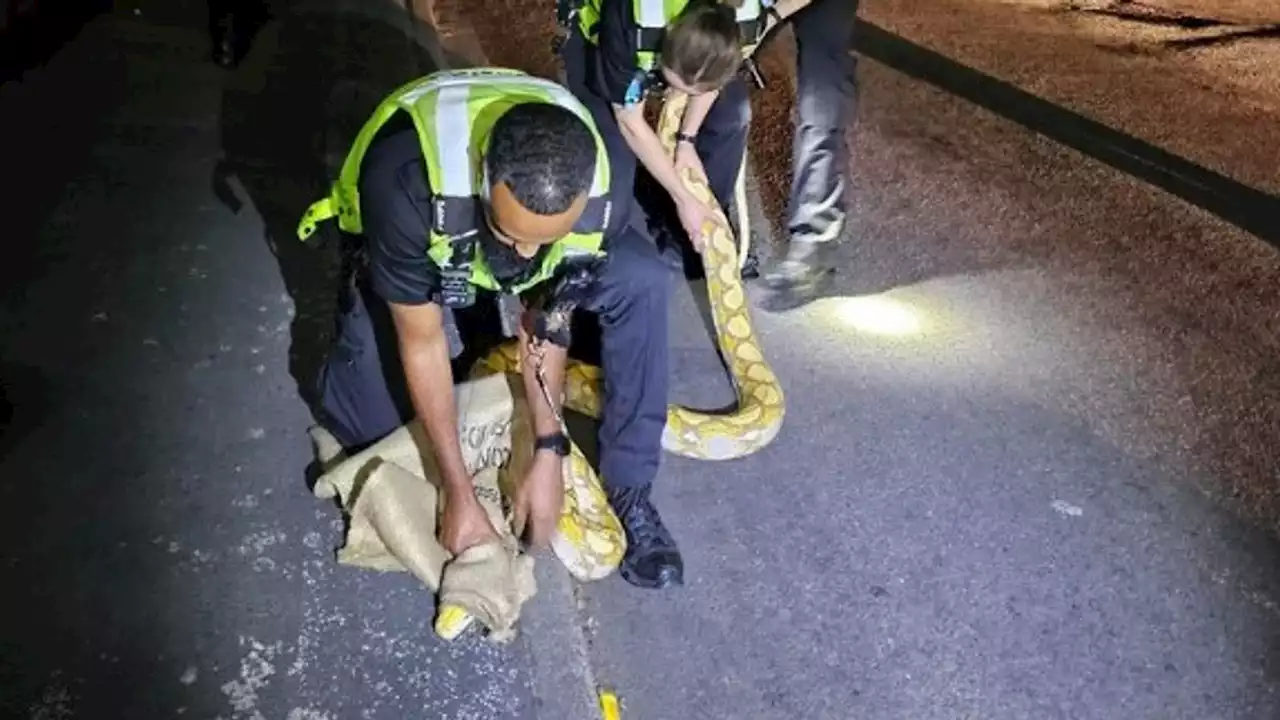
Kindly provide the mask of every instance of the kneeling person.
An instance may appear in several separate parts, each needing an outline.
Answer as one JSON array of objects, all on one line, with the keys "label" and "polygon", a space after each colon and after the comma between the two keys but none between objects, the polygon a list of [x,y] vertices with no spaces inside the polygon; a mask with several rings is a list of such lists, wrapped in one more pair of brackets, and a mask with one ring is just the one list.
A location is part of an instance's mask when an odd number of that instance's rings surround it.
[{"label": "kneeling person", "polygon": [[[457,430],[451,361],[461,354],[463,332],[498,294],[542,295],[559,308],[579,306],[599,315],[605,373],[604,406],[599,438],[602,475],[613,507],[627,531],[628,548],[620,569],[627,581],[648,588],[682,583],[682,560],[648,495],[659,465],[666,415],[669,276],[649,239],[631,225],[605,234],[610,215],[608,158],[587,110],[561,86],[514,71],[489,69],[434,74],[401,88],[380,105],[355,142],[331,197],[312,206],[299,231],[305,237],[318,220],[337,215],[340,228],[359,238],[363,253],[335,345],[322,371],[320,391],[326,427],[348,448],[364,447],[417,417],[436,451],[444,485],[441,542],[454,554],[496,535],[476,499],[463,462]],[[524,382],[537,433],[535,459],[515,501],[517,515],[527,518],[528,541],[543,546],[554,530],[563,503],[562,460],[569,448],[557,418],[569,339],[528,311],[518,331],[523,349],[541,342],[546,385],[555,408],[543,397],[531,362],[523,363]]]}]

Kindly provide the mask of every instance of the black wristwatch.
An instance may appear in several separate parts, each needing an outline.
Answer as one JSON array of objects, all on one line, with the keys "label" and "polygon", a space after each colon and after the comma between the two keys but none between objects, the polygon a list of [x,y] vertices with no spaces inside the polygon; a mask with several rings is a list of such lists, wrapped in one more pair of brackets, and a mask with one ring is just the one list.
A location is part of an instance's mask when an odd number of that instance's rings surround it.
[{"label": "black wristwatch", "polygon": [[546,436],[536,437],[534,444],[535,452],[543,450],[550,450],[556,453],[561,458],[568,456],[570,453],[570,444],[567,436],[562,432]]},{"label": "black wristwatch", "polygon": [[686,142],[692,144],[696,144],[696,135],[681,132],[677,132],[675,136],[677,144],[681,142]]}]

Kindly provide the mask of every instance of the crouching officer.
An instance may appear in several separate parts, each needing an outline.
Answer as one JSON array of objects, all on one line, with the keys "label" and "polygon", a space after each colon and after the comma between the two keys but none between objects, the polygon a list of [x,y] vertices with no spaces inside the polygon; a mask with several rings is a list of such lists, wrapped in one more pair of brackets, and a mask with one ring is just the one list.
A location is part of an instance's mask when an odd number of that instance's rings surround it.
[{"label": "crouching officer", "polygon": [[629,582],[648,588],[681,583],[683,568],[678,548],[649,499],[649,488],[658,470],[667,403],[669,274],[646,235],[631,226],[611,228],[610,170],[605,149],[585,108],[562,86],[512,70],[477,69],[434,74],[401,87],[381,104],[356,139],[330,197],[313,205],[299,227],[300,236],[310,235],[317,221],[333,216],[364,252],[353,274],[350,305],[340,314],[338,338],[320,374],[320,393],[325,426],[350,450],[371,444],[412,419],[421,422],[438,456],[444,495],[440,540],[454,554],[496,535],[474,495],[459,446],[451,361],[461,355],[463,340],[499,295],[547,296],[539,308],[530,307],[517,331],[523,348],[539,347],[550,402],[541,391],[533,362],[523,362],[524,383],[536,425],[535,459],[515,501],[533,546],[545,545],[556,525],[563,501],[562,460],[569,448],[557,418],[569,339],[563,322],[547,322],[575,305],[599,315],[605,376],[603,417],[599,435],[601,471],[613,508],[627,531],[628,547],[620,571]]},{"label": "crouching officer", "polygon": [[[645,209],[659,217],[673,215],[695,248],[701,250],[701,227],[715,216],[683,187],[678,172],[686,166],[703,172],[716,199],[727,213],[745,152],[751,114],[748,89],[739,75],[745,44],[752,45],[763,30],[760,0],[582,0],[561,0],[571,6],[568,33],[562,52],[568,86],[592,113],[604,139],[614,171],[615,199],[633,193],[637,159],[670,202],[656,208],[646,194],[642,194]],[[649,92],[665,86],[691,95],[679,132],[674,159],[667,156],[644,115],[644,99]]]}]

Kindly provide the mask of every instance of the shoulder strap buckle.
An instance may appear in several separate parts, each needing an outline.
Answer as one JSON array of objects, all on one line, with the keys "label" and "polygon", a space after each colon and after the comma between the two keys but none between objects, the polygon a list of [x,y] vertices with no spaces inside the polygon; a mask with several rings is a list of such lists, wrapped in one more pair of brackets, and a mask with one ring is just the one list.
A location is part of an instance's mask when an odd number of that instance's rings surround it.
[{"label": "shoulder strap buckle", "polygon": [[475,286],[471,283],[472,265],[472,258],[474,251],[474,239],[470,236],[454,237],[450,240],[451,252],[449,260],[440,267],[442,305],[449,308],[468,308],[475,303],[476,295]]}]

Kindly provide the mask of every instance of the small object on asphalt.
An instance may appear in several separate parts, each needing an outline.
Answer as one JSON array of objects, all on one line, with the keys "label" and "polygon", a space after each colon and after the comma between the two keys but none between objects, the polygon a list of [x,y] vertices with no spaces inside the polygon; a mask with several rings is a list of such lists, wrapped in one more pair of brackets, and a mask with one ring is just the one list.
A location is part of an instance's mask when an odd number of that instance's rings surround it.
[{"label": "small object on asphalt", "polygon": [[615,692],[610,689],[602,689],[598,692],[602,720],[621,720],[620,707],[619,701]]},{"label": "small object on asphalt", "polygon": [[474,618],[466,609],[455,605],[443,606],[434,624],[434,628],[439,637],[447,641],[451,641],[461,636],[473,624]]}]

